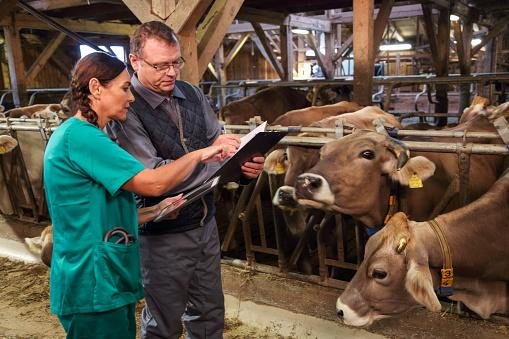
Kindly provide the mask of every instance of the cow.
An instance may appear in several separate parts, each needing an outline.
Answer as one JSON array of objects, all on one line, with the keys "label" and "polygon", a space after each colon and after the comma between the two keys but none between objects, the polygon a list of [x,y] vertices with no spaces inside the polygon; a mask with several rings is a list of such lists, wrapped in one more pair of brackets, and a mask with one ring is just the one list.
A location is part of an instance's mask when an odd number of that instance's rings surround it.
[{"label": "cow", "polygon": [[272,125],[291,126],[308,126],[325,118],[342,114],[357,111],[364,107],[354,102],[342,101],[334,104],[321,106],[313,106],[290,111],[278,117],[271,123]]},{"label": "cow", "polygon": [[262,120],[271,123],[279,116],[291,110],[298,109],[310,106],[310,102],[306,99],[306,92],[288,87],[272,87],[260,91],[251,96],[232,102],[222,107],[219,112],[219,118],[227,124],[235,125],[238,124],[244,124],[251,118],[255,116],[260,116]]},{"label": "cow", "polygon": [[[391,190],[399,188],[393,183],[399,183],[401,187],[408,186],[412,178],[416,181],[423,181],[428,178],[423,188],[404,190],[406,210],[412,219],[420,221],[444,212],[459,208],[462,204],[458,192],[459,173],[457,155],[449,153],[415,152],[415,157],[407,164],[403,164],[409,153],[402,143],[387,136],[369,131],[358,131],[353,134],[326,144],[321,150],[320,161],[311,169],[297,178],[295,186],[296,198],[304,205],[322,208],[352,216],[370,228],[382,226],[389,212]],[[471,155],[470,160],[469,179],[467,188],[469,201],[475,200],[488,190],[504,170],[504,155]],[[494,128],[486,118],[479,116],[474,119],[449,130],[455,131],[494,131]],[[425,140],[432,141],[437,138],[426,138]]]},{"label": "cow", "polygon": [[[297,176],[314,166],[319,159],[319,150],[316,148],[297,146],[290,146],[285,149],[276,150],[269,154],[266,158],[264,169],[268,174],[285,174],[284,181],[284,185],[277,190],[273,198],[273,204],[282,209],[287,228],[288,234],[290,238],[299,238],[304,232],[309,211],[296,203],[293,186]],[[362,128],[373,128],[373,120],[379,118],[383,118],[390,127],[400,127],[399,123],[394,116],[374,106],[369,106],[357,111],[326,118],[310,125],[312,127],[335,127],[339,120],[351,126]],[[333,135],[316,133],[304,133],[300,136],[312,136],[333,137]]]},{"label": "cow", "polygon": [[[441,305],[435,293],[436,288],[440,285],[440,270],[444,263],[444,255],[436,235],[428,221],[418,222],[409,220],[404,213],[399,212],[390,219],[385,227],[368,240],[363,261],[355,275],[336,303],[337,314],[347,325],[360,326],[368,325],[379,319],[399,314],[421,304],[431,311],[441,311]],[[509,208],[509,172],[505,173],[482,197],[468,205],[454,211],[437,216],[434,220],[439,224],[450,250],[454,277],[450,299],[463,302],[467,307],[485,320],[495,313],[509,314]]]},{"label": "cow", "polygon": [[68,119],[70,110],[68,106],[66,106],[68,103],[63,102],[59,104],[37,104],[29,106],[11,109],[3,113],[10,118],[21,118],[19,117],[35,118],[39,117],[44,118],[50,118],[57,117],[61,119]]}]

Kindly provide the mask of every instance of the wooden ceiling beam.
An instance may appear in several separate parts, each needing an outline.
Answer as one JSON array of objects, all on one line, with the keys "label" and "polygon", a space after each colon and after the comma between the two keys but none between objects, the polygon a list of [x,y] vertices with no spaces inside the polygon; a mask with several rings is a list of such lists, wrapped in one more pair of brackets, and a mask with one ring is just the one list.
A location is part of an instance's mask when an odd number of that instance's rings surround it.
[{"label": "wooden ceiling beam", "polygon": [[373,42],[374,54],[378,56],[379,48],[380,44],[382,40],[384,31],[387,24],[389,22],[388,19],[391,13],[395,0],[383,0],[381,7],[376,17],[374,25],[374,38]]},{"label": "wooden ceiling beam", "polygon": [[151,3],[149,3],[149,0],[122,0],[122,1],[136,17],[141,23],[151,21],[161,21],[161,19],[151,11]]},{"label": "wooden ceiling beam", "polygon": [[52,10],[69,8],[74,7],[91,5],[97,3],[101,3],[120,4],[123,2],[119,0],[38,0],[36,1],[31,1],[27,3],[33,8],[42,11],[48,11]]},{"label": "wooden ceiling beam", "polygon": [[[250,23],[238,23],[236,24],[231,24],[229,28],[227,34],[235,34],[250,33],[254,33],[254,29]],[[279,26],[270,24],[261,24],[262,29],[265,30],[279,30]]]},{"label": "wooden ceiling beam", "polygon": [[309,30],[313,30],[330,33],[331,31],[331,22],[328,20],[324,20],[315,18],[296,15],[290,15],[284,20],[284,24],[296,28],[300,28]]},{"label": "wooden ceiling beam", "polygon": [[[99,22],[87,20],[75,20],[51,18],[56,22],[70,30],[75,32],[100,34],[111,35],[124,35],[129,36],[133,33],[137,26],[138,25],[131,25],[119,23],[107,22]],[[54,28],[30,15],[21,14],[16,16],[16,24],[19,29],[24,28],[46,30],[55,30]],[[9,26],[9,20],[0,20],[0,26]]]},{"label": "wooden ceiling beam", "polygon": [[203,16],[206,12],[213,0],[180,0],[177,4],[174,11],[170,15],[166,20],[166,24],[167,24],[171,27],[179,34],[184,30],[196,29],[199,22]]},{"label": "wooden ceiling beam", "polygon": [[26,73],[25,78],[26,83],[33,81],[37,76],[41,70],[55,51],[60,45],[66,36],[63,32],[59,32],[55,38],[51,40],[44,50],[39,55],[30,68]]},{"label": "wooden ceiling beam", "polygon": [[0,0],[0,19],[7,18],[11,17],[9,16],[14,12],[19,8],[15,5],[17,4],[17,0]]},{"label": "wooden ceiling beam", "polygon": [[196,30],[196,36],[198,44],[198,69],[200,77],[201,77],[207,68],[208,64],[216,52],[222,42],[227,31],[242,5],[244,0],[216,0],[201,23]]}]

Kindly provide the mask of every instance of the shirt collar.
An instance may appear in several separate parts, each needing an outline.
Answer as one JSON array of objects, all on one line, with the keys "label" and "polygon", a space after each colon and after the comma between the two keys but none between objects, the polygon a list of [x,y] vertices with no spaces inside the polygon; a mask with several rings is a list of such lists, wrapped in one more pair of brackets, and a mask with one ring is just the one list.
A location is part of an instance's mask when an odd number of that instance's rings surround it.
[{"label": "shirt collar", "polygon": [[[141,83],[137,77],[136,73],[134,73],[131,78],[131,84],[134,90],[138,93],[145,99],[152,109],[154,109],[166,100],[169,99],[168,98],[147,88]],[[171,92],[170,96],[182,99],[186,100],[186,98],[182,91],[176,86],[175,86],[173,91]]]}]

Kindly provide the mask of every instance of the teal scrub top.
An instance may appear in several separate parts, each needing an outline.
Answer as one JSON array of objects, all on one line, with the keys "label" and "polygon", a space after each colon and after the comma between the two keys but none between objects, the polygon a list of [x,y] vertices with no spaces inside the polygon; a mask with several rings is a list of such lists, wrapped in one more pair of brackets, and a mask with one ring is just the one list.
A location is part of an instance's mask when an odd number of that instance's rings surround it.
[{"label": "teal scrub top", "polygon": [[[53,252],[50,275],[50,310],[59,315],[108,311],[135,302],[143,297],[140,271],[137,214],[134,194],[120,189],[126,182],[145,168],[142,164],[112,141],[108,137],[101,129],[87,122],[71,117],[59,127],[50,138],[44,156],[44,185],[48,207],[53,225]],[[136,237],[136,241],[128,245],[102,241],[108,230],[116,227],[123,227]]]}]

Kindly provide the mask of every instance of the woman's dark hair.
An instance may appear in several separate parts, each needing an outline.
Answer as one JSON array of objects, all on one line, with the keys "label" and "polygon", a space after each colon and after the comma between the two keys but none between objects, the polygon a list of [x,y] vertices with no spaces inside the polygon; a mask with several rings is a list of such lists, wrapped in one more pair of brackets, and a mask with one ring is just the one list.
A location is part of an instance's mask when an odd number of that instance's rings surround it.
[{"label": "woman's dark hair", "polygon": [[130,53],[135,55],[139,57],[148,38],[156,38],[161,40],[167,43],[172,46],[178,44],[178,40],[176,35],[172,28],[165,24],[159,21],[150,21],[142,24],[138,27],[131,38],[130,43]]},{"label": "woman's dark hair", "polygon": [[101,85],[106,86],[112,80],[117,77],[120,73],[126,69],[126,65],[117,58],[102,52],[94,52],[84,57],[78,61],[73,70],[70,87],[71,95],[71,112],[73,115],[80,111],[87,121],[97,126],[98,115],[91,109],[89,95],[90,95],[89,84],[90,79],[97,78]]}]

